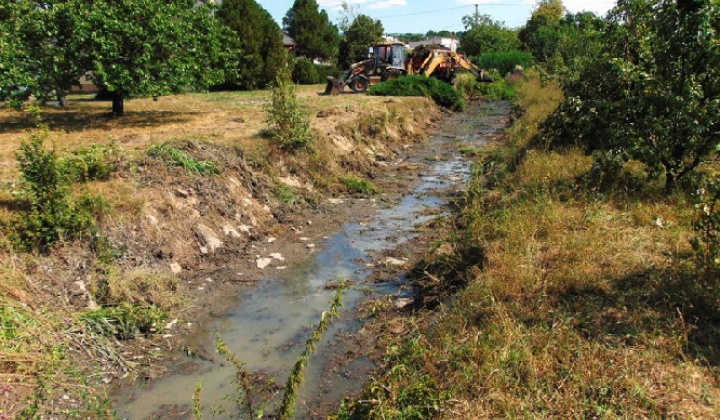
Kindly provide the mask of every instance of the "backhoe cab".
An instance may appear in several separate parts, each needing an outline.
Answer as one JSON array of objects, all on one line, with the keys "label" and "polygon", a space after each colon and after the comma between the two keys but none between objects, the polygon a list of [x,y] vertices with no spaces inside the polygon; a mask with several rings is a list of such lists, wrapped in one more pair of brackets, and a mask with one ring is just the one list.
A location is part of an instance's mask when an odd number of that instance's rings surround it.
[{"label": "backhoe cab", "polygon": [[474,74],[479,82],[491,82],[495,81],[462,55],[438,45],[416,47],[408,58],[406,47],[401,43],[378,43],[369,48],[369,59],[353,64],[340,78],[329,76],[325,94],[336,95],[343,91],[344,87],[348,86],[355,92],[365,92],[371,84],[385,81],[389,79],[408,74],[424,75],[438,78],[452,84],[458,70],[465,69]]}]

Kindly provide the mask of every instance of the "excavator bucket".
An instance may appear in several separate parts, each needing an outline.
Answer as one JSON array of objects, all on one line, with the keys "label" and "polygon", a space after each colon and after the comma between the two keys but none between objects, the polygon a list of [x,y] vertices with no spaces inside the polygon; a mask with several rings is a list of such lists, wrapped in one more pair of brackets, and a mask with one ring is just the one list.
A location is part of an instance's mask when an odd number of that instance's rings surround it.
[{"label": "excavator bucket", "polygon": [[328,81],[325,92],[324,91],[325,95],[339,95],[344,89],[344,84],[342,80],[338,78],[330,76],[327,76]]}]

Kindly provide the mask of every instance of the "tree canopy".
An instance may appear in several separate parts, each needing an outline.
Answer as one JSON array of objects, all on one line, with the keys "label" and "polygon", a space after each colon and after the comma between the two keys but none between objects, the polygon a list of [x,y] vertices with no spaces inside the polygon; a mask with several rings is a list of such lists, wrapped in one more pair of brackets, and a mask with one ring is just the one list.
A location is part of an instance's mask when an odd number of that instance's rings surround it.
[{"label": "tree canopy", "polygon": [[503,22],[493,20],[489,15],[480,15],[478,16],[466,16],[462,19],[467,30],[462,34],[461,43],[462,50],[469,56],[476,56],[488,52],[501,52],[515,50],[520,46],[516,31],[510,29],[505,26]]},{"label": "tree canopy", "polygon": [[3,5],[2,12],[12,17],[0,26],[0,89],[6,90],[16,86],[23,86],[42,99],[51,91],[65,92],[86,71],[91,71],[96,82],[114,94],[113,113],[123,114],[123,99],[134,96],[158,96],[179,91],[188,86],[205,87],[218,81],[223,74],[226,48],[222,45],[228,35],[212,15],[210,6],[197,4],[194,0],[171,0],[156,2],[133,0],[94,1],[90,0],[61,0],[40,3],[26,0],[20,0]]},{"label": "tree canopy", "polygon": [[538,61],[544,62],[554,54],[557,45],[561,36],[558,28],[565,9],[561,0],[539,0],[536,7],[527,23],[518,33],[518,37],[524,47],[528,49]]},{"label": "tree canopy", "polygon": [[337,57],[339,38],[338,27],[331,23],[327,14],[324,10],[320,10],[316,0],[296,0],[283,19],[283,26],[288,35],[294,39],[297,44],[297,54],[311,58],[318,58],[332,61]]},{"label": "tree canopy", "polygon": [[266,86],[274,80],[286,61],[286,54],[283,47],[281,30],[270,14],[254,0],[225,0],[217,12],[216,16],[222,23],[233,31],[235,35],[230,41],[230,47],[234,50],[237,57],[237,67],[235,71],[229,72],[226,78],[227,83],[243,89],[252,89]]},{"label": "tree canopy", "polygon": [[554,138],[573,139],[598,156],[604,168],[630,158],[646,164],[650,175],[664,175],[669,189],[699,165],[720,143],[720,35],[720,5],[714,0],[700,0],[681,2],[670,0],[620,0],[608,17],[606,26],[600,30],[598,49],[589,53],[577,76],[564,85],[566,100],[549,120],[548,127]]},{"label": "tree canopy", "polygon": [[374,20],[368,16],[361,14],[354,19],[343,35],[339,49],[339,59],[341,68],[349,68],[350,65],[366,58],[369,46],[376,42],[381,41],[384,33],[384,29],[380,20]]}]

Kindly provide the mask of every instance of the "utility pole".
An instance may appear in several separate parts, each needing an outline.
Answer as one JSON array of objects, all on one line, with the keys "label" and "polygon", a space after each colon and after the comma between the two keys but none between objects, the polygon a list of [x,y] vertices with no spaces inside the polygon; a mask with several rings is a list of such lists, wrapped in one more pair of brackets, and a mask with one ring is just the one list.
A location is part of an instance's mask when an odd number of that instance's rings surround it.
[{"label": "utility pole", "polygon": [[475,26],[479,25],[478,24],[479,17],[478,4],[475,4],[475,16],[474,14],[475,22]]}]

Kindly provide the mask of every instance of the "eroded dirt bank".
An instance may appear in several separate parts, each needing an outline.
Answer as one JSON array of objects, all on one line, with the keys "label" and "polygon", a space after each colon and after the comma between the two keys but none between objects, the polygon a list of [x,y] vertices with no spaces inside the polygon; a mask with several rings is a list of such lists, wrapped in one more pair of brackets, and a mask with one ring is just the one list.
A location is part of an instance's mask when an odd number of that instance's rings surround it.
[{"label": "eroded dirt bank", "polygon": [[[111,209],[103,215],[98,231],[82,241],[61,243],[42,253],[20,253],[11,247],[11,236],[3,231],[2,271],[0,276],[3,334],[1,342],[0,384],[3,390],[0,413],[11,416],[35,413],[76,418],[107,417],[112,410],[97,385],[130,382],[136,377],[154,378],[166,374],[166,366],[157,362],[177,354],[184,347],[178,336],[192,332],[208,316],[228,311],[223,302],[271,269],[277,270],[279,259],[269,255],[281,251],[286,267],[305,258],[325,233],[338,229],[349,217],[361,217],[395,198],[418,168],[395,161],[424,142],[426,131],[440,121],[441,111],[425,98],[389,99],[350,95],[335,99],[317,97],[314,91],[303,94],[313,113],[312,127],[317,137],[312,149],[292,153],[277,149],[263,134],[262,101],[209,96],[215,108],[205,108],[208,97],[162,98],[157,104],[138,101],[140,110],[123,122],[109,121],[82,102],[68,113],[47,110],[52,139],[61,152],[96,142],[103,132],[111,137],[118,150],[113,156],[118,170],[108,179],[73,185],[73,194],[100,193]],[[9,181],[2,193],[1,217],[5,222],[22,213],[22,205],[13,201],[17,180],[11,151],[3,149],[2,171]],[[213,163],[218,175],[194,173],[149,150],[170,146],[196,161]],[[8,148],[31,123],[12,113],[3,125]],[[211,274],[232,262],[246,262],[241,275],[214,280]],[[362,201],[353,181],[371,181],[382,193]],[[147,130],[129,127],[135,120]],[[84,112],[81,127],[75,120]],[[262,270],[264,258],[272,261]],[[295,240],[301,232],[306,241]]]},{"label": "eroded dirt bank", "polygon": [[[429,252],[451,254],[453,246],[438,230],[455,200],[462,196],[472,157],[505,127],[509,113],[508,103],[475,103],[467,113],[447,116],[441,120],[425,142],[403,149],[381,165],[382,170],[374,179],[383,192],[371,198],[345,196],[327,197],[311,207],[297,208],[285,214],[284,228],[263,234],[247,245],[235,260],[229,258],[225,266],[199,272],[187,277],[187,285],[196,291],[194,312],[202,319],[208,314],[213,315],[207,322],[177,323],[166,337],[169,348],[173,377],[161,381],[154,380],[117,394],[115,399],[121,418],[184,418],[192,412],[190,390],[201,380],[205,389],[201,395],[206,406],[227,409],[220,401],[224,395],[231,395],[234,372],[214,350],[214,337],[217,333],[246,365],[248,370],[283,381],[309,333],[308,328],[326,305],[337,282],[343,279],[350,282],[342,317],[329,332],[312,362],[306,386],[301,395],[299,418],[325,418],[339,403],[343,394],[358,392],[373,370],[373,357],[380,357],[384,351],[376,346],[379,333],[402,333],[399,323],[377,324],[366,322],[382,311],[401,311],[424,305],[429,296],[416,296],[404,273]],[[231,417],[227,412],[215,418]],[[238,294],[237,284],[245,285]]]}]

